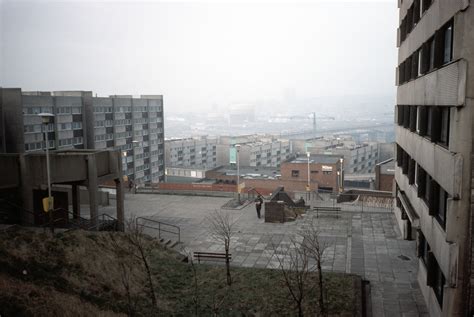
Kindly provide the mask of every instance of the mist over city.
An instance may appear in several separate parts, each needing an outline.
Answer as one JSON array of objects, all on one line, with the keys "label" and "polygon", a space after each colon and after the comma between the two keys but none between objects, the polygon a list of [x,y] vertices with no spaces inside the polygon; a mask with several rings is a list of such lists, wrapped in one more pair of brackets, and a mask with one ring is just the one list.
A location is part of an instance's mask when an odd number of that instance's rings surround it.
[{"label": "mist over city", "polygon": [[473,0],[7,0],[0,0],[0,316],[252,316],[459,317],[474,316],[474,17]]}]

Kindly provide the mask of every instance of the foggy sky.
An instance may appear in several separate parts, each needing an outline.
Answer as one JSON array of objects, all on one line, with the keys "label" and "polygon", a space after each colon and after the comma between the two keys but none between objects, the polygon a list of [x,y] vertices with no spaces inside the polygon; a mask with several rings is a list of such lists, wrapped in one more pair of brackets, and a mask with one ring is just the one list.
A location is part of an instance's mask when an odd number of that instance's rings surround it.
[{"label": "foggy sky", "polygon": [[148,1],[144,2],[52,1],[39,0],[34,1],[0,0],[0,87],[19,87],[25,90],[91,90],[99,95],[120,94],[164,94],[166,111],[208,109],[215,105],[224,106],[237,102],[284,98],[288,95],[304,98],[346,95],[395,95],[395,85],[397,9],[396,2],[321,1],[297,3],[289,2],[272,3],[268,1],[231,3],[169,2]]}]

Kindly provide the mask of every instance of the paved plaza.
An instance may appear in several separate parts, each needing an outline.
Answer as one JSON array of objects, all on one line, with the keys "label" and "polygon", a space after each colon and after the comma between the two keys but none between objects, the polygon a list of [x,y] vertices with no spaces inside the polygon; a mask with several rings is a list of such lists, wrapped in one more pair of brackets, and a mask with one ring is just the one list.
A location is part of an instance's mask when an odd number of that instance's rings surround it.
[{"label": "paved plaza", "polygon": [[[367,212],[345,210],[338,213],[315,213],[311,211],[295,221],[282,224],[272,223],[265,223],[263,219],[257,219],[254,205],[251,204],[240,210],[221,210],[230,214],[235,224],[236,233],[231,243],[232,265],[236,266],[266,268],[277,268],[279,263],[274,252],[289,247],[292,237],[296,237],[300,229],[311,224],[315,225],[320,233],[320,238],[329,245],[325,252],[324,271],[352,273],[359,275],[370,282],[372,312],[374,317],[382,316],[429,316],[416,280],[418,263],[415,252],[415,242],[402,240],[392,212],[371,210]],[[191,251],[223,251],[223,245],[212,238],[208,232],[209,221],[205,218],[230,200],[228,198],[189,196],[141,194],[127,195],[125,200],[126,216],[140,216],[176,225],[181,228],[181,240],[186,248]]]}]

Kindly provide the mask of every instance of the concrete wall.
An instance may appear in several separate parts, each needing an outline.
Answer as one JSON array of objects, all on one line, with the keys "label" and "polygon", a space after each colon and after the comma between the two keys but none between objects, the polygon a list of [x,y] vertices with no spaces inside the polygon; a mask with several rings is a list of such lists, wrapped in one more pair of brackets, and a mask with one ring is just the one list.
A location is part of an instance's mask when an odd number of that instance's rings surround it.
[{"label": "concrete wall", "polygon": [[2,102],[3,122],[5,123],[4,132],[4,137],[6,141],[6,153],[22,153],[25,151],[24,144],[24,134],[23,113],[21,89],[13,88],[2,89]]}]

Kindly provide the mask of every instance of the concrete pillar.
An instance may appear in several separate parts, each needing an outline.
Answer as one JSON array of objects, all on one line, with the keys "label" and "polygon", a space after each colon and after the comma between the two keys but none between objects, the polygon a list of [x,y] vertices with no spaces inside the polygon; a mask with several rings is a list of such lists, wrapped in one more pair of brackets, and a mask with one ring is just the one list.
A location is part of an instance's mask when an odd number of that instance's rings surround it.
[{"label": "concrete pillar", "polygon": [[117,178],[119,179],[115,179],[116,189],[116,217],[118,221],[118,230],[120,231],[124,231],[124,195],[123,182],[122,178]]},{"label": "concrete pillar", "polygon": [[23,206],[22,206],[25,211],[20,211],[22,212],[21,219],[22,224],[26,225],[30,225],[34,224],[35,218],[34,220],[33,193],[33,189],[31,185],[31,180],[27,177],[29,176],[28,169],[26,165],[26,158],[24,154],[20,154],[19,157],[20,168],[21,186],[21,194],[22,198]]},{"label": "concrete pillar", "polygon": [[78,185],[74,184],[72,186],[72,201],[73,213],[73,217],[74,219],[78,219],[80,216],[80,189]]},{"label": "concrete pillar", "polygon": [[88,189],[89,195],[90,213],[90,217],[92,222],[91,224],[96,226],[98,221],[97,222],[98,210],[98,184],[97,169],[95,155],[87,155],[88,177]]}]

